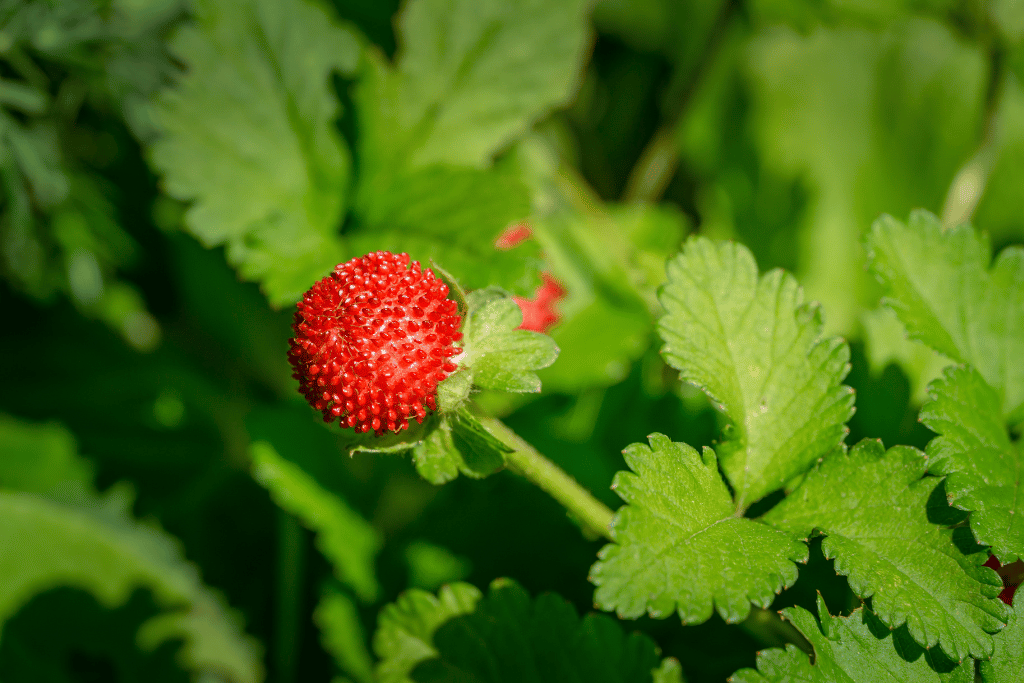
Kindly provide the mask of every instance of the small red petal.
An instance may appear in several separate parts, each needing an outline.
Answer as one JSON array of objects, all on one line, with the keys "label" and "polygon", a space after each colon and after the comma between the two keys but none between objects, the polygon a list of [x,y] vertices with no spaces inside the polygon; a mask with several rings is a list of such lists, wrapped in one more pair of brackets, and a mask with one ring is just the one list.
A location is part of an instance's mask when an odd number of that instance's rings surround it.
[{"label": "small red petal", "polygon": [[532,231],[528,224],[520,223],[508,227],[498,238],[495,242],[495,248],[502,250],[509,250],[532,236]]},{"label": "small red petal", "polygon": [[554,307],[556,303],[565,297],[566,291],[556,279],[548,273],[542,273],[543,284],[536,289],[533,299],[526,299],[519,297],[512,297],[523,311],[523,322],[519,328],[543,333],[560,321],[561,317]]}]

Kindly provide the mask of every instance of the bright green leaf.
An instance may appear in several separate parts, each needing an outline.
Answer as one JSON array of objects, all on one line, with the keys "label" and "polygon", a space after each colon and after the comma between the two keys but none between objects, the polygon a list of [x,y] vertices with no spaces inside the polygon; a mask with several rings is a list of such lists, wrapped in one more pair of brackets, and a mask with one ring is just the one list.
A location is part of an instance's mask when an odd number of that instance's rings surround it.
[{"label": "bright green leaf", "polygon": [[475,385],[482,388],[511,392],[540,392],[541,384],[535,371],[553,364],[558,354],[558,348],[549,336],[528,330],[517,329],[522,323],[522,310],[504,291],[494,286],[468,294],[469,311],[463,326],[465,355],[459,360],[460,367],[468,368]]},{"label": "bright green leaf", "polygon": [[963,554],[954,539],[954,532],[928,521],[928,500],[941,479],[931,477],[922,479],[928,464],[926,456],[916,449],[898,446],[886,452],[880,442],[864,440],[848,453],[836,451],[810,472],[796,490],[765,515],[765,521],[798,536],[810,537],[815,530],[827,536],[821,546],[827,558],[835,558],[836,571],[848,577],[851,589],[862,598],[871,597],[873,611],[892,629],[906,623],[911,637],[928,648],[938,644],[954,659],[989,656],[993,647],[990,633],[1000,630],[1009,611],[996,597],[1003,585],[994,571],[982,566],[988,553]]},{"label": "bright green leaf", "polygon": [[416,540],[407,547],[404,554],[408,568],[409,584],[413,587],[432,591],[444,584],[465,579],[470,573],[472,564],[468,558],[454,554],[446,548],[423,540]]},{"label": "bright green leaf", "polygon": [[382,544],[379,533],[342,499],[319,485],[315,479],[294,463],[281,457],[270,443],[259,441],[250,446],[253,478],[269,492],[277,505],[300,520],[304,526],[316,532],[316,545],[333,566],[338,579],[351,586],[363,601],[373,601],[379,590],[374,567],[374,559]]},{"label": "bright green leaf", "polygon": [[574,90],[589,41],[585,2],[581,0],[479,0],[413,0],[405,6],[397,21],[399,48],[394,68],[372,53],[359,95],[362,153],[370,166],[388,165],[414,168],[440,164],[487,167],[495,153],[526,131],[538,119],[565,102]]},{"label": "bright green leaf", "polygon": [[660,296],[666,312],[659,324],[666,361],[680,371],[681,378],[702,388],[729,418],[733,425],[718,450],[722,466],[736,493],[736,508],[741,509],[792,479],[841,442],[847,431],[845,423],[853,414],[853,391],[840,383],[848,371],[849,347],[840,338],[822,338],[821,314],[816,306],[802,303],[802,292],[793,277],[777,269],[759,278],[756,264],[748,249],[733,243],[716,244],[704,238],[689,238],[681,254],[668,263],[668,281]]},{"label": "bright green leaf", "polygon": [[342,219],[350,170],[349,152],[335,126],[338,106],[331,81],[332,72],[352,73],[359,59],[360,43],[352,32],[339,26],[319,4],[310,0],[262,1],[252,4],[195,3],[197,22],[177,33],[171,49],[191,70],[160,96],[154,116],[160,135],[150,147],[150,159],[163,176],[164,189],[174,198],[193,203],[186,216],[187,229],[207,246],[226,245],[227,257],[245,279],[259,281],[272,304],[281,306],[294,302],[308,286],[342,260],[344,254],[337,232]]},{"label": "bright green leaf", "polygon": [[1015,247],[1004,250],[989,269],[991,250],[988,240],[966,224],[944,231],[935,215],[915,210],[907,224],[885,215],[873,225],[867,244],[871,269],[887,289],[885,303],[894,309],[912,338],[923,342],[957,362],[971,364],[998,393],[1003,414],[1010,423],[1024,419],[1024,249]]},{"label": "bright green leaf", "polygon": [[973,683],[972,659],[963,664],[956,664],[945,659],[934,650],[926,650],[912,640],[903,629],[892,632],[865,608],[860,608],[847,617],[830,616],[819,596],[818,607],[821,623],[808,611],[798,606],[785,609],[782,614],[799,629],[814,647],[814,664],[806,654],[791,644],[784,649],[771,648],[758,653],[757,670],[747,669],[739,671],[729,679],[735,683],[787,683],[798,681],[809,683],[877,683],[881,681],[904,683]]},{"label": "bright green leaf", "polygon": [[42,494],[54,493],[70,486],[92,487],[92,464],[77,454],[73,436],[61,426],[53,423],[38,425],[26,423],[6,415],[0,414],[0,490],[9,489]]},{"label": "bright green leaf", "polygon": [[510,579],[499,579],[492,583],[488,595],[479,601],[472,613],[457,617],[440,626],[433,636],[438,658],[424,660],[413,670],[412,678],[420,683],[458,681],[490,682],[525,681],[560,683],[567,681],[591,681],[595,683],[642,682],[652,681],[652,673],[661,664],[656,646],[647,636],[636,633],[626,637],[619,624],[607,616],[592,614],[580,619],[571,605],[559,596],[547,593],[532,600],[523,588]]},{"label": "bright green leaf", "polygon": [[942,378],[930,386],[932,401],[922,407],[920,418],[925,425],[940,435],[928,443],[929,472],[947,476],[945,484],[950,504],[970,512],[970,526],[978,542],[989,546],[1002,564],[1007,564],[1024,555],[1024,484],[1021,480],[1024,458],[1019,445],[1011,442],[1003,423],[999,395],[971,366],[958,366],[946,369]]},{"label": "bright green leaf", "polygon": [[650,435],[651,448],[633,443],[623,453],[632,472],[619,472],[612,486],[626,503],[616,515],[611,527],[613,543],[603,547],[589,577],[596,586],[595,603],[604,610],[615,610],[622,618],[637,618],[646,613],[661,619],[676,611],[684,623],[700,623],[711,617],[714,607],[726,621],[741,621],[748,615],[751,603],[766,608],[777,593],[797,580],[797,569],[793,562],[806,561],[808,550],[797,538],[751,519],[736,516],[735,507],[718,470],[714,452],[706,447],[703,457],[686,444],[672,442],[661,434]]},{"label": "bright green leaf", "polygon": [[380,659],[375,671],[378,683],[412,683],[409,674],[418,663],[436,656],[437,652],[434,645],[434,634],[441,625],[458,615],[471,613],[482,596],[479,590],[470,584],[454,583],[441,588],[437,595],[418,589],[412,589],[401,594],[395,602],[384,607],[380,612],[377,629],[373,637],[373,650]]},{"label": "bright green leaf", "polygon": [[138,587],[148,588],[166,611],[141,625],[138,636],[140,645],[150,650],[169,639],[183,639],[185,644],[179,655],[183,667],[198,676],[214,673],[237,683],[259,682],[264,678],[258,645],[241,631],[234,615],[226,609],[221,598],[201,583],[194,568],[185,561],[176,541],[163,532],[129,519],[130,498],[123,489],[114,489],[103,498],[80,498],[77,505],[60,504],[31,494],[0,492],[0,576],[5,577],[0,589],[0,627],[35,595],[57,587],[70,586],[88,590],[108,609],[123,605]]},{"label": "bright green leaf", "polygon": [[375,680],[373,674],[373,662],[365,644],[365,637],[356,607],[353,601],[343,593],[328,589],[322,597],[313,615],[313,619],[321,633],[321,642],[325,650],[331,654],[341,669],[360,683],[370,683]]},{"label": "bright green leaf", "polygon": [[980,665],[981,679],[984,683],[1017,683],[1024,679],[1024,621],[1019,612],[1024,606],[1024,590],[1015,592],[1014,609],[1004,629],[994,636],[995,648],[990,660],[982,661]]}]

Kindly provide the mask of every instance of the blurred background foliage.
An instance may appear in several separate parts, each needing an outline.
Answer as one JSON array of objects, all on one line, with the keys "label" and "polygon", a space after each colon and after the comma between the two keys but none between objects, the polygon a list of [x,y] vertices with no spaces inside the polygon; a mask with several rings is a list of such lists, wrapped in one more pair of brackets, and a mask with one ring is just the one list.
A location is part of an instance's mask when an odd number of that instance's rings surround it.
[{"label": "blurred background foliage", "polygon": [[[1,0],[0,13],[0,496],[0,671],[4,681],[223,680],[372,680],[369,640],[379,608],[405,589],[464,579],[482,588],[497,576],[513,577],[532,594],[556,590],[584,613],[593,607],[587,572],[601,543],[585,540],[557,503],[509,473],[431,487],[403,457],[340,457],[339,432],[322,427],[299,399],[285,358],[292,301],[337,261],[374,249],[404,249],[423,262],[434,258],[471,288],[497,283],[527,298],[548,271],[566,289],[552,333],[563,354],[542,376],[545,393],[521,399],[483,393],[478,400],[612,507],[619,503],[609,487],[625,446],[656,430],[695,446],[713,443],[720,419],[700,393],[680,383],[660,360],[653,325],[664,260],[691,231],[745,243],[764,267],[795,271],[808,297],[822,302],[829,331],[851,339],[857,406],[850,443],[866,435],[923,447],[929,433],[915,419],[925,388],[943,360],[905,337],[864,269],[863,233],[878,215],[925,207],[950,225],[970,218],[999,247],[1024,240],[1024,3],[1008,0],[666,0],[479,4],[496,28],[489,48],[461,44],[473,36],[471,3],[399,2],[264,0],[252,3],[161,0]],[[680,661],[688,681],[721,681],[767,644],[716,618],[699,628],[643,619],[634,624]],[[819,588],[833,610],[849,607],[849,591],[812,544],[812,560],[774,606],[811,605]],[[493,247],[503,229],[525,221],[533,237],[510,250]]]}]

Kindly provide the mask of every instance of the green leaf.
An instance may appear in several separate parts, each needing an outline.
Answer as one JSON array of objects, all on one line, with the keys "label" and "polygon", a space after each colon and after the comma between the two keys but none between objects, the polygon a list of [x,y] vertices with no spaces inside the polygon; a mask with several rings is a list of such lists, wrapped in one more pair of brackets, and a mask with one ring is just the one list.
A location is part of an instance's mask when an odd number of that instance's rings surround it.
[{"label": "green leaf", "polygon": [[463,326],[465,355],[457,362],[471,373],[473,384],[481,388],[512,392],[540,392],[541,383],[535,372],[552,364],[558,356],[558,348],[549,336],[528,330],[517,329],[522,323],[522,310],[507,293],[495,286],[469,293],[467,300],[469,311]]},{"label": "green leaf", "polygon": [[756,264],[748,249],[733,243],[716,244],[704,238],[690,238],[679,255],[668,263],[668,281],[660,296],[666,312],[659,324],[666,361],[680,371],[681,378],[702,388],[733,423],[718,451],[724,471],[736,493],[736,509],[742,509],[806,470],[814,462],[837,446],[848,431],[844,423],[853,415],[853,390],[841,384],[848,371],[849,347],[839,338],[822,338],[821,314],[815,305],[802,303],[802,292],[793,277],[777,269],[759,278]]},{"label": "green leaf", "polygon": [[929,499],[942,479],[931,477],[922,479],[928,464],[926,456],[916,449],[898,446],[886,452],[879,441],[864,440],[847,453],[837,450],[811,471],[797,489],[764,516],[766,522],[795,535],[809,537],[815,530],[827,536],[821,545],[826,558],[835,558],[835,571],[848,577],[851,590],[863,598],[871,597],[873,611],[892,629],[906,623],[911,637],[928,648],[938,644],[954,659],[989,656],[993,648],[990,633],[1000,630],[1009,612],[997,598],[1002,584],[995,572],[981,565],[988,556],[984,551],[966,555],[959,548],[953,532],[928,520]]},{"label": "green leaf", "polygon": [[0,490],[9,489],[41,494],[55,493],[70,486],[77,486],[92,489],[92,463],[77,454],[74,438],[66,429],[56,423],[40,424],[26,423],[0,413]]},{"label": "green leaf", "polygon": [[424,441],[413,448],[413,459],[417,470],[426,480],[439,485],[455,478],[459,472],[474,478],[486,477],[500,469],[504,464],[504,454],[511,450],[495,437],[471,414],[462,407],[457,413],[441,417],[436,428],[430,431]]},{"label": "green leaf", "polygon": [[252,476],[262,486],[268,490],[277,505],[300,520],[302,524],[316,533],[316,546],[331,563],[338,579],[350,586],[363,601],[372,602],[379,592],[373,561],[383,542],[378,532],[339,496],[321,487],[315,479],[294,463],[281,457],[270,443],[261,441],[251,444]]},{"label": "green leaf", "polygon": [[308,0],[263,1],[248,5],[196,2],[197,23],[178,32],[170,47],[190,71],[160,96],[153,116],[160,135],[149,149],[151,161],[163,176],[163,187],[170,196],[192,204],[185,217],[188,230],[207,246],[226,245],[227,257],[244,279],[259,281],[272,304],[279,307],[294,302],[310,284],[343,259],[344,252],[337,233],[345,210],[345,197],[350,171],[349,153],[334,123],[339,109],[330,79],[333,72],[353,73],[360,55],[359,39],[350,31],[338,25],[319,4]]},{"label": "green leaf", "polygon": [[972,366],[957,366],[946,369],[942,378],[930,386],[932,400],[921,408],[920,420],[939,435],[928,444],[929,472],[946,476],[945,485],[950,504],[970,512],[970,527],[979,543],[987,545],[1003,565],[1024,556],[1024,494],[1022,478],[1024,458],[1019,445],[1011,442],[1003,423],[999,395]]},{"label": "green leaf", "polygon": [[325,650],[331,654],[340,668],[360,683],[370,683],[374,681],[373,662],[365,644],[365,637],[355,604],[349,597],[339,591],[328,589],[323,595],[313,615],[313,619],[321,633],[321,642]]},{"label": "green leaf", "polygon": [[475,289],[498,283],[524,293],[535,283],[536,274],[523,266],[526,259],[536,260],[536,244],[526,244],[512,251],[495,249],[495,241],[507,226],[528,217],[531,203],[525,187],[514,174],[498,169],[485,170],[442,166],[434,166],[403,174],[386,187],[363,186],[361,195],[356,198],[360,224],[345,236],[351,241],[353,251],[360,253],[380,249],[408,253],[423,264],[435,261],[457,276],[466,288]]},{"label": "green leaf", "polygon": [[885,303],[894,309],[911,337],[921,341],[957,362],[972,364],[999,395],[1002,413],[1010,424],[1024,419],[1024,249],[1013,247],[1005,249],[990,268],[991,250],[988,240],[966,224],[944,231],[936,217],[924,211],[914,211],[906,225],[887,215],[873,224],[867,244],[871,269],[887,289]]},{"label": "green leaf", "polygon": [[1015,592],[1014,607],[1006,626],[1002,631],[994,636],[995,646],[991,659],[980,663],[981,680],[985,683],[1017,683],[1024,678],[1024,621],[1017,610],[1021,610],[1024,605],[1024,590]]},{"label": "green leaf", "polygon": [[614,543],[604,546],[589,578],[596,585],[595,604],[604,610],[615,610],[620,617],[634,619],[646,614],[661,619],[676,611],[684,623],[700,623],[710,618],[714,607],[727,622],[741,621],[749,614],[751,603],[767,608],[777,592],[793,584],[797,577],[795,562],[807,561],[808,547],[792,536],[751,519],[735,516],[735,507],[718,470],[714,451],[705,447],[703,457],[686,444],[672,442],[662,434],[650,435],[651,448],[636,443],[626,448],[623,455],[633,472],[618,472],[612,486],[627,504],[618,510],[610,529]]},{"label": "green leaf", "polygon": [[425,540],[418,540],[411,543],[406,547],[404,555],[408,568],[408,579],[410,586],[432,591],[444,584],[463,580],[470,574],[472,563],[468,558],[454,554],[448,549]]},{"label": "green leaf", "polygon": [[926,650],[912,640],[903,629],[892,632],[865,608],[859,608],[847,617],[830,616],[819,596],[818,607],[821,623],[808,611],[798,606],[785,609],[782,614],[798,628],[814,647],[814,664],[806,654],[793,645],[787,645],[785,650],[772,647],[757,654],[757,671],[750,669],[740,670],[729,679],[734,683],[750,683],[804,681],[808,683],[876,683],[881,680],[908,683],[973,683],[973,661],[958,665],[945,659],[936,650]]},{"label": "green leaf", "polygon": [[25,493],[0,492],[0,576],[5,577],[0,588],[0,627],[35,595],[61,585],[88,589],[108,609],[123,605],[138,587],[148,588],[165,612],[144,623],[139,629],[139,645],[151,649],[171,638],[186,641],[179,655],[183,667],[198,676],[218,675],[238,683],[259,682],[263,677],[259,646],[241,631],[234,615],[227,610],[221,598],[201,583],[194,567],[185,561],[176,541],[162,531],[129,519],[130,497],[123,489],[114,488],[104,498],[81,497],[76,505],[62,504]]},{"label": "green leaf", "polygon": [[439,628],[433,636],[438,658],[425,660],[415,668],[411,678],[422,683],[448,681],[500,682],[505,681],[534,681],[538,682],[587,681],[602,683],[652,681],[652,672],[661,665],[657,648],[649,638],[637,633],[627,636],[613,619],[603,615],[590,614],[580,619],[571,605],[561,597],[549,593],[532,600],[523,588],[510,579],[498,579],[491,584],[488,595],[478,602],[473,612],[450,620]]},{"label": "green leaf", "polygon": [[380,612],[377,629],[373,637],[373,649],[379,659],[375,672],[378,683],[412,683],[409,674],[417,663],[438,655],[434,643],[434,634],[441,625],[458,615],[471,613],[482,596],[478,589],[468,583],[454,583],[441,588],[437,595],[418,589],[411,589],[401,594],[395,602],[384,607]]},{"label": "green leaf", "polygon": [[[723,67],[724,90],[740,101],[732,106],[751,114],[743,121],[753,134],[747,144],[737,132],[734,109],[709,122],[727,145],[713,161],[742,156],[754,167],[743,176],[735,171],[743,162],[724,164],[719,185],[707,188],[705,195],[720,205],[726,221],[737,223],[736,233],[746,245],[767,238],[762,227],[779,214],[780,192],[761,179],[776,179],[793,192],[791,217],[772,241],[790,258],[797,257],[794,270],[809,300],[819,301],[828,315],[828,331],[855,334],[860,312],[876,303],[877,292],[863,266],[861,243],[866,227],[883,212],[903,214],[918,206],[938,210],[960,166],[975,153],[983,135],[990,64],[980,41],[965,40],[951,22],[909,15],[890,22],[878,21],[900,5],[913,5],[913,9],[942,2],[899,2],[815,3],[797,0],[802,5],[816,5],[826,16],[825,25],[802,34],[778,25],[756,32],[751,39],[737,43],[737,64]],[[696,139],[711,137],[697,127],[691,132]],[[865,15],[843,22],[837,14]],[[750,195],[767,197],[751,207]]]},{"label": "green leaf", "polygon": [[411,0],[397,18],[398,50],[395,67],[385,63],[381,55],[371,52],[357,99],[360,110],[362,155],[368,168],[382,166],[416,168],[437,164],[488,167],[494,154],[522,134],[539,118],[566,102],[575,88],[589,41],[585,1],[495,0]]}]

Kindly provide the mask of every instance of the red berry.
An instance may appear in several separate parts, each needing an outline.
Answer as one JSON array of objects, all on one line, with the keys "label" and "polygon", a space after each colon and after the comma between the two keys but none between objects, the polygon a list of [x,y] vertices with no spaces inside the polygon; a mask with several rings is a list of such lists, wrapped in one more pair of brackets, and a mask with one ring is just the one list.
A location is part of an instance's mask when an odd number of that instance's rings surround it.
[{"label": "red berry", "polygon": [[290,340],[289,358],[300,385],[299,390],[314,408],[322,412],[326,423],[337,419],[342,427],[354,427],[359,434],[372,430],[379,436],[386,431],[397,432],[407,428],[409,416],[421,423],[428,409],[435,410],[437,384],[457,368],[449,359],[461,351],[453,344],[462,338],[456,302],[447,299],[448,287],[429,270],[423,271],[418,261],[409,263],[409,255],[380,251],[337,265],[333,273],[314,284],[297,305],[293,326],[295,337]]}]

